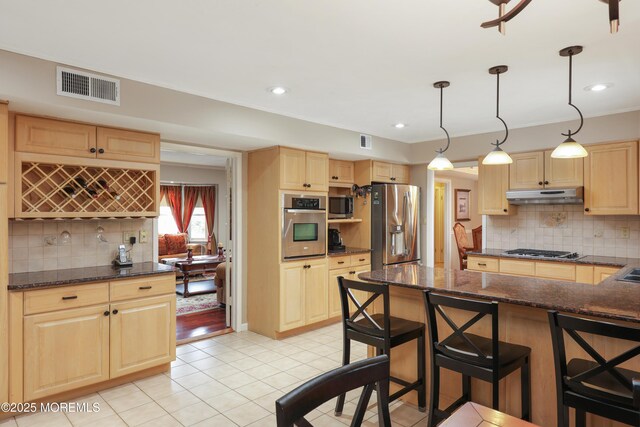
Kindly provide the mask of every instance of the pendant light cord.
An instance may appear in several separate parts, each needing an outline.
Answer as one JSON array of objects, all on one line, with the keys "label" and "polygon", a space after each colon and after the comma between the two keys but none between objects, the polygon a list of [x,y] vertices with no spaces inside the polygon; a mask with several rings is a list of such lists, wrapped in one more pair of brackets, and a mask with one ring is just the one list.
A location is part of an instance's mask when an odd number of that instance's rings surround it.
[{"label": "pendant light cord", "polygon": [[448,132],[443,126],[443,90],[444,86],[440,86],[440,122],[439,124],[441,129],[445,132],[447,139],[447,144],[445,148],[443,150],[442,148],[436,151],[437,152],[441,154],[447,151],[450,145],[450,137]]},{"label": "pendant light cord", "polygon": [[500,86],[499,77],[501,73],[497,71],[496,75],[497,83],[496,100],[497,98],[496,107],[496,117],[501,121],[505,128],[505,136],[503,140],[501,141],[496,140],[496,143],[491,145],[496,145],[494,146],[498,147],[501,145],[508,139],[509,131],[508,127],[505,121],[501,118],[499,113],[500,95]]},{"label": "pendant light cord", "polygon": [[582,129],[584,121],[583,116],[579,108],[572,103],[572,61],[573,53],[569,53],[569,95],[568,99],[569,99],[568,105],[572,106],[578,113],[580,118],[580,125],[577,130],[573,133],[569,128],[568,133],[562,133],[563,136],[570,138],[575,135]]}]

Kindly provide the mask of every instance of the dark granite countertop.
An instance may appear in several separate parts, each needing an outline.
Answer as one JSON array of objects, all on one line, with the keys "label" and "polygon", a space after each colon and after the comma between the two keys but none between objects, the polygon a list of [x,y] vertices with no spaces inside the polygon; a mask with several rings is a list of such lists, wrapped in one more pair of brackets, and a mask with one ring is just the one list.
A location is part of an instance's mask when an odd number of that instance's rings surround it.
[{"label": "dark granite countertop", "polygon": [[608,266],[621,267],[636,265],[640,265],[640,259],[589,255],[574,259],[568,258],[550,258],[530,257],[518,255],[505,254],[506,249],[485,249],[478,251],[468,251],[467,254],[472,255],[507,258],[516,258],[528,260],[535,260],[549,262],[556,262],[582,264],[587,264]]},{"label": "dark granite countertop", "polygon": [[433,289],[446,294],[470,297],[544,309],[550,309],[579,314],[640,323],[640,284],[617,281],[615,275],[596,285],[590,285],[578,283],[469,271],[447,270],[440,268],[430,268],[416,263],[363,273],[358,276],[364,280],[420,290]]},{"label": "dark granite countertop", "polygon": [[350,247],[346,247],[345,251],[335,252],[328,251],[327,256],[331,257],[347,255],[363,253],[367,253],[371,252],[371,249],[360,248]]},{"label": "dark granite countertop", "polygon": [[173,267],[166,265],[153,262],[146,262],[142,263],[134,263],[131,268],[117,269],[112,266],[102,266],[81,268],[10,274],[8,289],[10,291],[20,291],[76,284],[80,284],[86,282],[103,281],[166,273],[175,271]]}]

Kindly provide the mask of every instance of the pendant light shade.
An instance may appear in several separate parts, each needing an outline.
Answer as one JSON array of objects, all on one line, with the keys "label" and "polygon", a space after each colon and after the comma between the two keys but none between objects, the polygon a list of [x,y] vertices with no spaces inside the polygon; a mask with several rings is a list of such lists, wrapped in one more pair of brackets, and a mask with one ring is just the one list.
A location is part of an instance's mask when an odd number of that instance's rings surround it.
[{"label": "pendant light shade", "polygon": [[498,165],[511,164],[513,161],[511,157],[499,147],[496,147],[484,158],[482,163],[485,165]]},{"label": "pendant light shade", "polygon": [[505,136],[503,140],[492,143],[495,147],[482,161],[482,165],[501,165],[510,164],[513,162],[510,156],[506,152],[502,150],[501,145],[505,143],[508,138],[509,131],[505,121],[500,116],[499,106],[500,102],[500,74],[507,72],[509,68],[505,65],[499,65],[501,66],[496,66],[489,69],[489,73],[496,76],[496,118],[501,121],[505,128]]},{"label": "pendant light shade", "polygon": [[435,158],[428,164],[428,169],[433,170],[450,170],[454,169],[452,163],[445,157],[443,153],[439,152]]},{"label": "pendant light shade", "polygon": [[578,112],[580,120],[580,125],[576,131],[567,130],[569,131],[566,133],[562,133],[562,135],[567,137],[551,154],[551,158],[559,158],[570,159],[587,157],[588,153],[573,137],[581,130],[584,122],[582,113],[572,102],[572,57],[582,52],[583,48],[580,46],[572,46],[561,50],[559,54],[563,57],[569,56],[569,99],[568,104]]},{"label": "pendant light shade", "polygon": [[443,104],[443,89],[449,86],[451,84],[447,81],[441,81],[434,83],[434,88],[440,89],[440,128],[445,132],[447,139],[447,143],[445,147],[440,149],[436,151],[438,155],[428,164],[428,169],[433,170],[450,170],[454,168],[452,164],[446,157],[444,154],[448,149],[450,145],[450,138],[448,133],[446,129],[442,126]]}]

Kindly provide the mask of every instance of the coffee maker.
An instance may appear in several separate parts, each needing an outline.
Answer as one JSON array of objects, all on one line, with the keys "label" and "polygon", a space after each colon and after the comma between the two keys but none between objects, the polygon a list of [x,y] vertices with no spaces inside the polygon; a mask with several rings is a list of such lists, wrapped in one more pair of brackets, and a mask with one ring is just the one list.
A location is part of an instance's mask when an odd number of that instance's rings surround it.
[{"label": "coffee maker", "polygon": [[329,231],[328,242],[328,250],[332,252],[344,252],[346,249],[343,244],[342,239],[340,235],[340,231],[337,229],[329,228],[328,233]]}]

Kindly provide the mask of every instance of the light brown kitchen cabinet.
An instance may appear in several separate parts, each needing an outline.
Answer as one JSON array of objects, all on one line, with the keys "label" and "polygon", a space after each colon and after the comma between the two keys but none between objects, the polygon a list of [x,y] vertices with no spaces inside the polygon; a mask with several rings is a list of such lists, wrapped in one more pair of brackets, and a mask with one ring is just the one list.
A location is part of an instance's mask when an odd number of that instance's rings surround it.
[{"label": "light brown kitchen cabinet", "polygon": [[315,264],[308,264],[310,265],[305,274],[305,287],[304,291],[305,309],[305,324],[312,324],[324,320],[328,318],[328,290],[326,262]]},{"label": "light brown kitchen cabinet", "polygon": [[557,188],[563,188],[578,187],[583,185],[583,159],[556,159],[551,157],[552,150],[527,153],[515,154],[511,155],[513,162],[509,167],[509,186],[511,190],[526,189]]},{"label": "light brown kitchen cabinet", "polygon": [[6,184],[8,181],[8,171],[9,167],[8,163],[9,151],[9,129],[8,106],[6,102],[0,101],[0,184]]},{"label": "light brown kitchen cabinet", "polygon": [[[341,306],[341,301],[337,277],[341,276],[347,279],[359,281],[358,275],[371,270],[370,263],[370,253],[361,253],[352,255],[334,256],[329,258],[329,318],[337,317],[342,315]],[[357,299],[362,303],[366,300],[367,293],[362,291],[353,290],[352,292]],[[350,300],[351,311],[355,307]]]},{"label": "light brown kitchen cabinet", "polygon": [[638,141],[593,145],[585,147],[589,154],[584,160],[584,209],[586,215],[638,215]]},{"label": "light brown kitchen cabinet", "polygon": [[29,401],[103,381],[109,379],[109,306],[104,304],[91,307],[66,310],[28,316],[24,317],[24,400]]},{"label": "light brown kitchen cabinet", "polygon": [[88,158],[96,158],[97,151],[96,144],[96,126],[53,119],[20,115],[15,116],[15,150],[19,152],[25,152],[68,156]]},{"label": "light brown kitchen cabinet", "polygon": [[[7,289],[8,283],[8,274],[9,268],[8,261],[9,257],[8,250],[8,232],[7,207],[8,189],[6,184],[0,184],[0,402],[9,402],[8,387],[9,377],[8,360],[9,356],[8,323],[8,293]],[[6,159],[0,159],[0,162],[6,162]]]},{"label": "light brown kitchen cabinet", "polygon": [[160,135],[154,134],[102,127],[97,127],[97,158],[111,160],[117,160],[150,163],[160,163]]},{"label": "light brown kitchen cabinet", "polygon": [[339,160],[329,159],[329,183],[335,183],[354,184],[354,162],[350,161]]},{"label": "light brown kitchen cabinet", "polygon": [[372,182],[407,184],[409,183],[410,177],[409,167],[410,166],[378,161],[372,161]]},{"label": "light brown kitchen cabinet", "polygon": [[482,162],[483,157],[480,157],[478,164],[479,173],[478,182],[478,206],[479,214],[483,215],[509,215],[517,213],[517,207],[509,204],[506,198],[506,192],[509,188],[509,165],[483,165]]},{"label": "light brown kitchen cabinet", "polygon": [[303,326],[328,318],[327,280],[328,276],[326,259],[316,259],[282,263],[280,269],[280,323],[279,328],[280,332]]},{"label": "light brown kitchen cabinet", "polygon": [[329,318],[337,317],[342,315],[341,301],[338,281],[338,277],[348,277],[350,271],[353,271],[348,267],[344,268],[341,268],[330,270],[329,273],[328,292],[329,298],[328,297],[329,305]]},{"label": "light brown kitchen cabinet", "polygon": [[310,191],[328,191],[328,155],[323,153],[309,152],[284,147],[280,147],[280,189]]},{"label": "light brown kitchen cabinet", "polygon": [[173,295],[158,296],[111,304],[110,345],[110,377],[114,378],[170,362],[175,359],[176,299]]},{"label": "light brown kitchen cabinet", "polygon": [[594,283],[599,283],[611,276],[617,273],[621,269],[617,267],[597,266],[597,265],[593,267],[593,271]]}]

